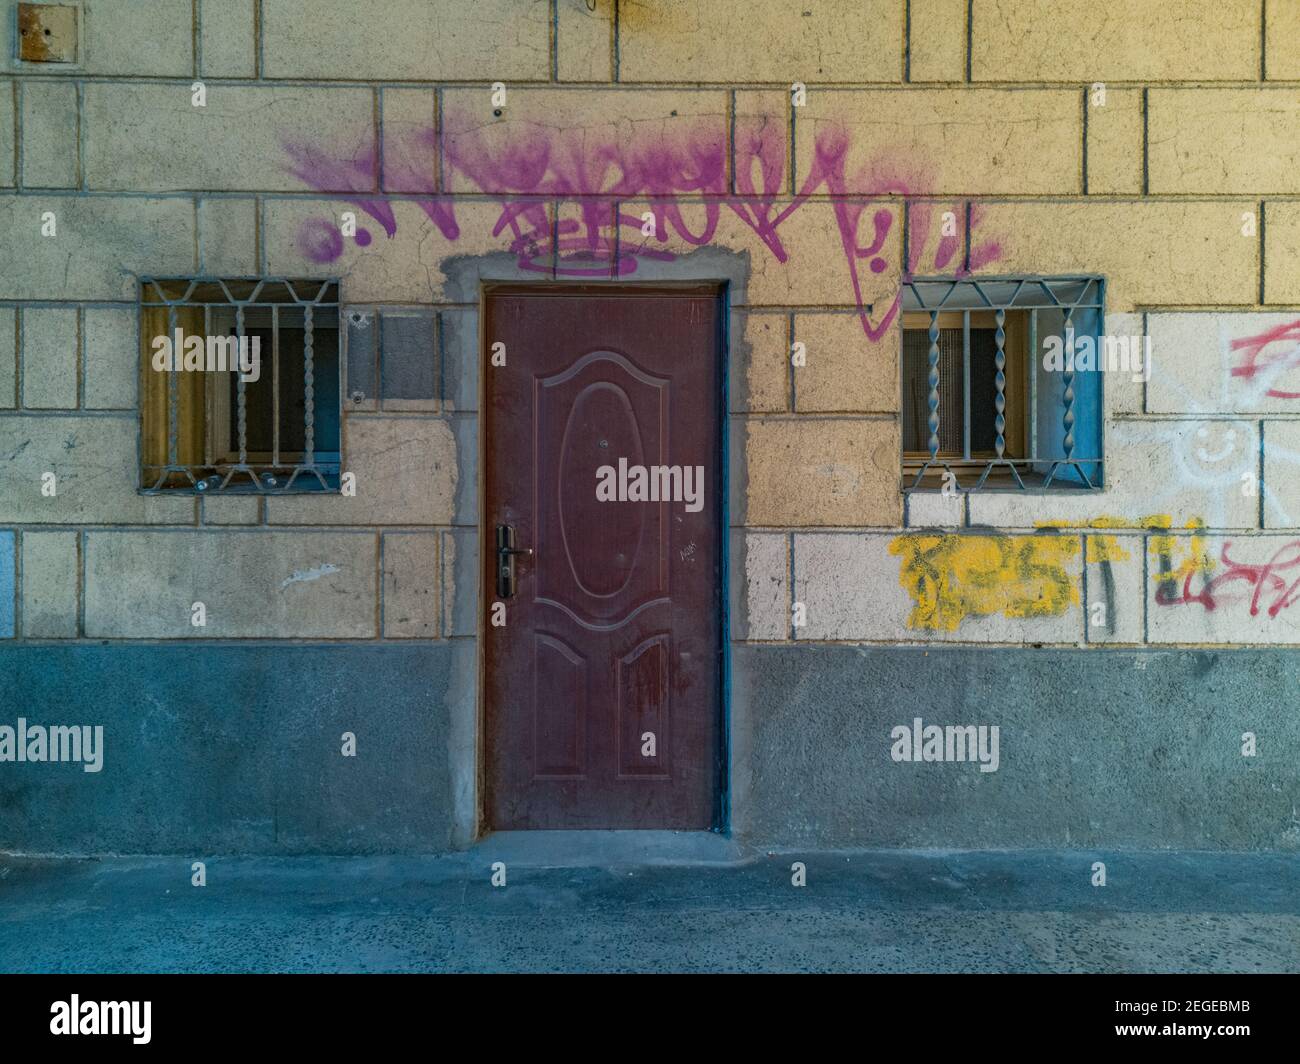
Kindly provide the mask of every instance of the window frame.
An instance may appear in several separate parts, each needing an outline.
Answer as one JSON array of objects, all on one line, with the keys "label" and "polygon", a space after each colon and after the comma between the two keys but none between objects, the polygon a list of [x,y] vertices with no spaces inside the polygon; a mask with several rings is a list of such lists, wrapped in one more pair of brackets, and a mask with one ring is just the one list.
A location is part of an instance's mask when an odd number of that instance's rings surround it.
[{"label": "window frame", "polygon": [[[1079,424],[1079,395],[1073,391],[1082,371],[1061,372],[1059,384],[1046,377],[1039,358],[1044,336],[1065,335],[1075,322],[1092,322],[1088,329],[1073,328],[1074,336],[1091,335],[1099,348],[1105,321],[1105,279],[1098,275],[1013,276],[914,278],[904,281],[899,307],[899,383],[900,464],[903,493],[961,492],[1034,494],[1103,490],[1105,435],[1104,373],[1095,372],[1095,391],[1088,392],[1085,412],[1095,419],[1095,424]],[[925,318],[940,332],[956,315],[962,319],[963,403],[962,434],[965,445],[958,456],[937,449],[937,420],[920,426],[930,429],[927,451],[909,451],[902,432],[904,389],[907,378],[907,334],[926,329]],[[1024,431],[1023,458],[1008,452],[1006,432],[1001,433],[1002,450],[987,456],[970,451],[970,375],[972,318],[990,316],[1004,334],[997,349],[1002,355],[1003,384],[996,394],[1005,397],[1002,414],[1009,410],[1013,395],[1007,383],[1014,370],[1008,324],[1023,313],[1021,360],[1024,410],[1018,416]],[[1059,386],[1062,454],[1045,453],[1041,408]],[[928,406],[938,407],[937,361],[938,334],[930,334]],[[1062,315],[1062,329],[1041,331],[1039,317],[1043,312]],[[1095,455],[1077,453],[1076,430],[1094,444]],[[990,483],[989,475],[1001,466],[1009,475]],[[925,477],[943,472],[937,483]]]},{"label": "window frame", "polygon": [[[137,319],[139,331],[140,381],[138,467],[141,473],[137,493],[152,495],[217,494],[317,494],[337,491],[343,462],[344,311],[340,279],[269,276],[224,277],[199,275],[176,277],[139,277]],[[268,318],[273,335],[271,352],[262,352],[263,377],[269,372],[273,386],[274,452],[252,452],[244,443],[241,454],[220,441],[229,436],[233,414],[227,387],[187,386],[183,427],[178,377],[210,375],[168,369],[161,399],[151,363],[154,329],[145,328],[149,313],[166,315],[167,334],[174,337],[183,312],[192,322],[200,315],[202,336],[214,335],[214,318],[233,320],[237,336],[251,329],[265,330]],[[317,381],[316,364],[326,350],[334,360],[336,409],[329,420],[337,426],[337,446],[326,449],[315,447],[316,388],[303,413],[311,448],[293,452],[279,452],[279,328],[281,312],[284,307],[302,311],[303,329],[311,338],[311,375]],[[325,349],[315,341],[315,329],[334,332]],[[326,311],[330,323],[316,326],[316,311]],[[183,430],[186,437],[184,449],[179,439]],[[304,351],[304,374],[309,365]]]}]

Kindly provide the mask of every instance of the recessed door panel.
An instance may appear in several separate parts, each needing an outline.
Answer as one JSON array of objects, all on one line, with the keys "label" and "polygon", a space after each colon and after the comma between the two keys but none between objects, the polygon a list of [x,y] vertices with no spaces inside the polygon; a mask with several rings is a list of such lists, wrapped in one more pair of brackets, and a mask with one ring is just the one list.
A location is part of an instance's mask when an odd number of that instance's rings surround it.
[{"label": "recessed door panel", "polygon": [[519,286],[490,289],[485,296],[484,352],[505,344],[504,366],[484,354],[484,523],[482,543],[485,604],[485,815],[492,828],[709,828],[716,820],[721,728],[721,457],[720,296],[715,289]]}]

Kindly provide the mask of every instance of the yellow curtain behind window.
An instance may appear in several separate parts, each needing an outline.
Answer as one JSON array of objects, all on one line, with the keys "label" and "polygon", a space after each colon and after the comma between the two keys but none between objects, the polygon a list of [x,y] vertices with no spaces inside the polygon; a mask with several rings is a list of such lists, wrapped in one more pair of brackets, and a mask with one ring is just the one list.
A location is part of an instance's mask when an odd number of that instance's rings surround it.
[{"label": "yellow curtain behind window", "polygon": [[[169,335],[169,312],[167,307],[144,307],[141,313],[141,372],[142,460],[142,487],[150,488],[155,486],[169,455],[169,406],[168,373],[155,371],[152,366],[154,337]],[[204,464],[206,374],[202,372],[177,372],[176,376],[177,394],[177,464],[200,467]],[[187,335],[204,335],[202,307],[189,307],[176,310],[176,326]],[[185,487],[190,482],[183,474],[171,473],[163,483],[168,487]],[[195,470],[196,478],[201,475],[202,470]]]}]

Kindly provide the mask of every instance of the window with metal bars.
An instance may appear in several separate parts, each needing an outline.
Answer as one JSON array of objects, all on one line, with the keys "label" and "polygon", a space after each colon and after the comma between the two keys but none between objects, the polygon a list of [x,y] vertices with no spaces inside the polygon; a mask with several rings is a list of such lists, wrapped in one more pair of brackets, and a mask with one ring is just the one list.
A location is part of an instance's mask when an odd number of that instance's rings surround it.
[{"label": "window with metal bars", "polygon": [[[912,280],[903,287],[901,418],[905,491],[950,489],[959,491],[1097,489],[1103,484],[1102,372],[1075,368],[1072,353],[1080,338],[1088,335],[1099,349],[1104,309],[1104,282],[1097,277]],[[1068,354],[1063,370],[1042,357],[1050,337],[1057,337]]]},{"label": "window with metal bars", "polygon": [[147,492],[297,493],[338,490],[340,466],[340,336],[337,280],[146,278],[140,284],[141,390],[141,490]]}]

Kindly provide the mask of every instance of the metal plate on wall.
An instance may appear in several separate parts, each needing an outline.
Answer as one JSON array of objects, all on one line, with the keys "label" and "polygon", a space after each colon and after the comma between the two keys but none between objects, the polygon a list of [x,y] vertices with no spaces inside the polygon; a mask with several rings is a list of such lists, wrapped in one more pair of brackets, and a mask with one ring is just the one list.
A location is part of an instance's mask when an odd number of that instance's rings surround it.
[{"label": "metal plate on wall", "polygon": [[18,8],[19,57],[23,62],[46,63],[74,63],[77,59],[77,7],[53,4],[19,3]]}]

